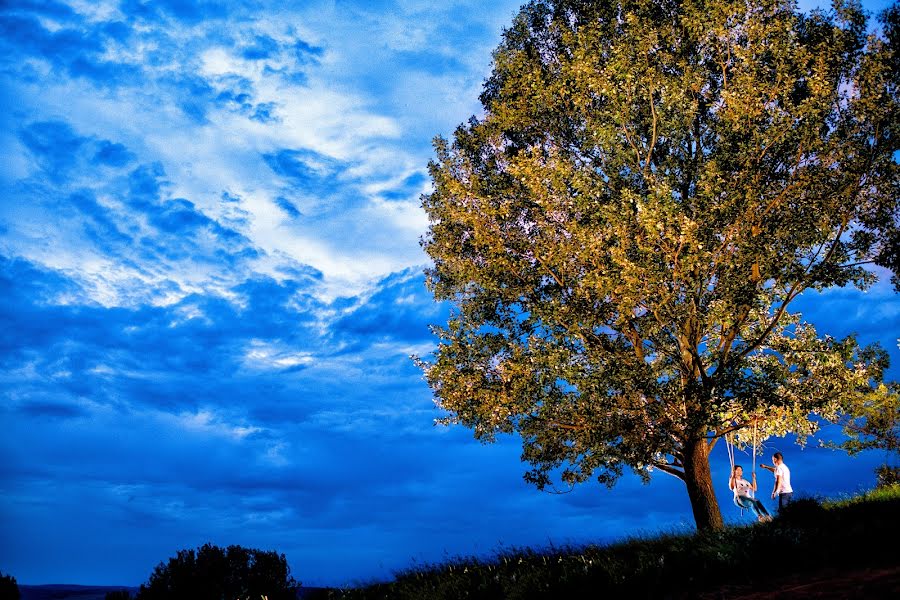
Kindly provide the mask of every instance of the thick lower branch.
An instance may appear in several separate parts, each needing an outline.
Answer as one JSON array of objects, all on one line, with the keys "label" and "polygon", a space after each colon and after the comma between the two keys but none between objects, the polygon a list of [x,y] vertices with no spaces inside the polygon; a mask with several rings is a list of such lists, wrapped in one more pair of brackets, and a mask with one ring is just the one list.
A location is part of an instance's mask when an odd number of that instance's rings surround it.
[{"label": "thick lower branch", "polygon": [[673,476],[677,478],[683,482],[685,478],[683,471],[676,468],[674,464],[666,463],[653,463],[654,468],[656,468],[663,472]]}]

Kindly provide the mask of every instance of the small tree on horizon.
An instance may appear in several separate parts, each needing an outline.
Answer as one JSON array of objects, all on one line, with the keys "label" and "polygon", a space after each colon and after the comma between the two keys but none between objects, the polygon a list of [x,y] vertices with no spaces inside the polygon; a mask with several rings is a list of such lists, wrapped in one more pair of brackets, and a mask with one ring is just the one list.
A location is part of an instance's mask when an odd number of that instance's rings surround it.
[{"label": "small tree on horizon", "polygon": [[0,600],[19,600],[21,596],[16,579],[13,576],[0,572]]},{"label": "small tree on horizon", "polygon": [[285,556],[273,551],[265,551],[233,545],[226,548],[207,544],[197,549],[182,550],[165,563],[160,563],[154,570],[146,584],[141,584],[135,600],[161,600],[175,598],[189,598],[193,600],[210,600],[259,598],[264,595],[270,600],[295,600],[299,585],[291,576]]},{"label": "small tree on horizon", "polygon": [[898,271],[897,72],[891,68],[897,52],[890,21],[886,35],[866,36],[866,19],[857,2],[837,2],[831,12],[798,13],[794,3],[782,0],[652,0],[618,1],[534,0],[522,8],[494,55],[493,70],[481,96],[485,114],[456,129],[452,142],[436,139],[437,160],[430,165],[435,190],[422,199],[431,224],[422,245],[434,262],[426,277],[434,296],[455,306],[432,359],[420,363],[446,420],[472,428],[477,439],[490,442],[501,432],[521,435],[527,480],[544,489],[558,477],[572,486],[592,478],[611,486],[627,467],[646,479],[657,469],[683,480],[698,529],[719,528],[723,523],[712,485],[709,456],[718,440],[729,434],[746,443],[753,423],[762,437],[795,433],[801,441],[816,430],[819,418],[837,420],[848,399],[874,393],[886,366],[885,353],[821,335],[788,306],[805,290],[851,285],[864,289],[876,280],[871,263]]}]

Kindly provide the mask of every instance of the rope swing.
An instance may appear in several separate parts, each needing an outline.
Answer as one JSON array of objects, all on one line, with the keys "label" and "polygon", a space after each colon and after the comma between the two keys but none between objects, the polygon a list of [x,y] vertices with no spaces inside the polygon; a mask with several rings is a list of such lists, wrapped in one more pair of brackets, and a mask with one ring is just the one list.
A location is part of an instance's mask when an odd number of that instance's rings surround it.
[{"label": "rope swing", "polygon": [[[757,424],[758,419],[754,417],[752,421],[753,426],[752,443],[752,451],[753,455],[751,471],[751,483],[756,473],[756,466],[758,442],[757,434],[758,430]],[[730,432],[725,435],[726,449],[729,457],[730,467],[730,471],[729,478],[733,477],[735,465],[735,446],[733,442],[732,434]],[[742,517],[744,508],[738,501],[738,497],[735,486],[734,502],[741,510]],[[749,493],[751,497],[755,498],[755,491],[751,488]]]}]

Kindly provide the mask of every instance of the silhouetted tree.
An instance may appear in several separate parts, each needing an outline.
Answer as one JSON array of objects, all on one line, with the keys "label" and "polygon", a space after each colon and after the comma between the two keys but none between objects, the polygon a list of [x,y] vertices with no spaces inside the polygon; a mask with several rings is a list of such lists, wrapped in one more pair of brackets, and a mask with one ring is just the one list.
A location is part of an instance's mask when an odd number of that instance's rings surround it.
[{"label": "silhouetted tree", "polygon": [[16,579],[12,576],[0,573],[0,600],[19,600],[21,596],[19,590]]},{"label": "silhouetted tree", "polygon": [[291,577],[285,556],[272,551],[264,551],[233,545],[225,549],[207,544],[195,550],[191,549],[179,551],[176,556],[157,566],[146,584],[141,585],[136,600],[176,599],[205,600],[226,600],[266,597],[270,600],[295,600],[299,584]]}]

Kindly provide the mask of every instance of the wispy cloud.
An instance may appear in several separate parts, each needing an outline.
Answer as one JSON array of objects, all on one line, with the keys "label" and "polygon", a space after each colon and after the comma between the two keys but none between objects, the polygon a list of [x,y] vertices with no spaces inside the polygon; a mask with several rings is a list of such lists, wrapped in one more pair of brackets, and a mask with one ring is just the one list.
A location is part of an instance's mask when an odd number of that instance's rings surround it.
[{"label": "wispy cloud", "polygon": [[[206,217],[211,241],[223,236],[246,241],[242,248],[228,248],[221,258],[225,266],[239,257],[253,259],[245,268],[277,275],[287,262],[306,263],[324,273],[329,294],[358,291],[391,272],[424,261],[415,243],[422,221],[417,201],[422,185],[403,195],[370,194],[367,189],[389,187],[397,172],[423,173],[424,157],[408,150],[396,112],[372,105],[371,90],[349,85],[333,76],[335,65],[348,58],[339,38],[323,43],[332,32],[325,23],[306,18],[323,7],[270,15],[237,5],[177,3],[129,4],[85,14],[82,6],[37,9],[23,5],[4,13],[6,68],[13,94],[30,100],[20,111],[19,120],[25,124],[17,140],[7,140],[2,154],[29,157],[31,179],[53,184],[45,193],[54,197],[83,185],[115,202],[131,191],[130,207],[150,193],[157,204],[181,203],[148,221],[150,225],[186,225],[190,214]],[[100,235],[70,230],[51,237],[58,258],[52,263],[40,252],[48,239],[25,235],[27,222],[18,214],[9,241],[16,240],[11,252],[62,268],[64,260],[83,263]],[[185,290],[212,285],[223,275],[207,264],[199,277],[165,273]],[[137,164],[129,175],[99,186],[111,170]],[[168,246],[145,236],[141,239],[148,255]],[[100,270],[109,273],[108,264],[94,256]],[[135,274],[126,270],[120,277],[133,280]],[[238,209],[242,219],[227,220]],[[104,302],[116,301],[107,290]],[[154,274],[147,268],[142,283]]]}]

